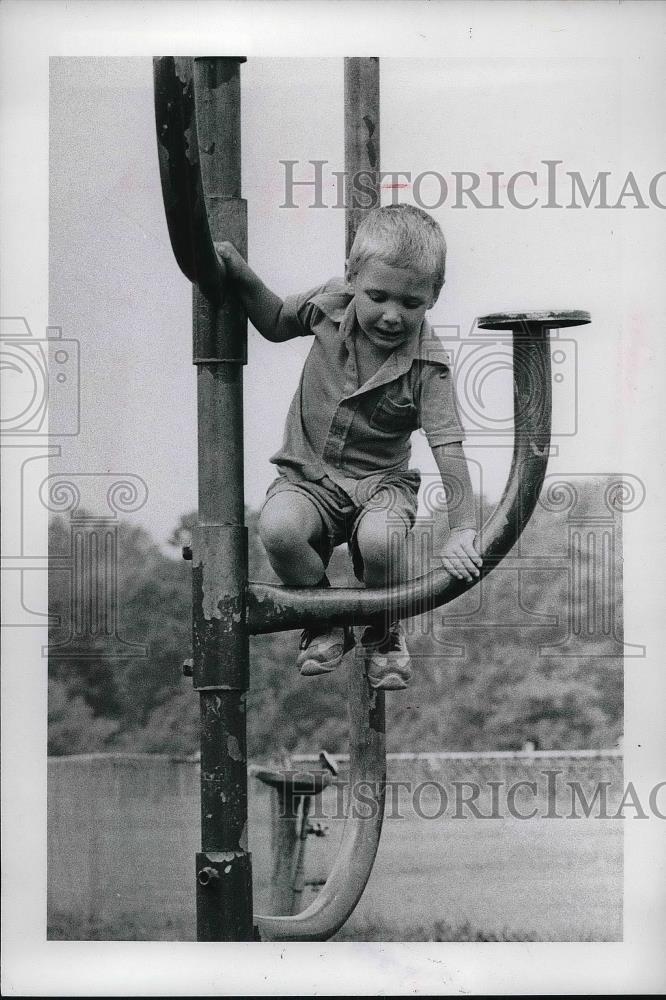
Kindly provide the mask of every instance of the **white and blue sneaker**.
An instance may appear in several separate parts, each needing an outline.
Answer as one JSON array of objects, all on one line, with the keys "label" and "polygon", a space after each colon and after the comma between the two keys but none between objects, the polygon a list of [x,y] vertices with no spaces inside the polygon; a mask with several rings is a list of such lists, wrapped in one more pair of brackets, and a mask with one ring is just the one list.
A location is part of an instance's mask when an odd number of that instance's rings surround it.
[{"label": "white and blue sneaker", "polygon": [[344,656],[355,644],[353,629],[345,626],[335,626],[318,630],[306,628],[301,635],[297,665],[302,676],[312,676],[329,673],[339,666]]},{"label": "white and blue sneaker", "polygon": [[412,674],[410,657],[402,627],[399,622],[392,622],[387,632],[383,628],[371,625],[366,628],[360,641],[366,652],[366,675],[371,688],[379,690],[401,690],[407,687]]}]

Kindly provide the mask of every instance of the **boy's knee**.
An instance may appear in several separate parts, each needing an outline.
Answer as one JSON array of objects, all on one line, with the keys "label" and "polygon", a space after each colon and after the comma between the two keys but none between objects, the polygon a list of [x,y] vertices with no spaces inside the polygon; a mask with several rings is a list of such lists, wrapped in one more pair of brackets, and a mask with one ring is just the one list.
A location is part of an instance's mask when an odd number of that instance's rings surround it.
[{"label": "boy's knee", "polygon": [[260,539],[268,552],[277,556],[288,556],[308,541],[306,526],[295,505],[282,497],[274,499],[264,507],[260,517],[258,526]]},{"label": "boy's knee", "polygon": [[390,557],[391,547],[391,532],[384,518],[371,515],[366,515],[359,526],[357,537],[358,546],[365,564],[377,568],[381,568],[387,565]]},{"label": "boy's knee", "polygon": [[294,527],[288,516],[281,516],[280,511],[270,511],[267,507],[259,519],[259,536],[264,546],[268,552],[278,554],[286,551],[293,546]]},{"label": "boy's knee", "polygon": [[366,585],[379,586],[386,585],[391,581],[395,582],[403,577],[405,569],[405,554],[404,543],[409,530],[407,525],[387,518],[385,511],[365,514],[359,525],[357,536],[357,542],[364,566],[363,578]]}]

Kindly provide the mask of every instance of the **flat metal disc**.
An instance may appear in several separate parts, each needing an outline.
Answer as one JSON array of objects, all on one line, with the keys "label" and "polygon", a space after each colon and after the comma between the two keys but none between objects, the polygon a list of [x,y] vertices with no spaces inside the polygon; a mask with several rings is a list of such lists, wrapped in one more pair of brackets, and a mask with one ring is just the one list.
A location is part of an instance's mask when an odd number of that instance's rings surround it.
[{"label": "flat metal disc", "polygon": [[294,794],[318,794],[331,783],[333,776],[329,771],[307,770],[299,771],[289,770],[277,772],[269,770],[259,769],[254,771],[254,776],[272,787],[283,787]]},{"label": "flat metal disc", "polygon": [[479,318],[476,325],[481,329],[496,330],[514,329],[523,325],[534,323],[542,324],[558,329],[588,324],[591,320],[590,312],[579,310],[566,310],[562,311],[540,311],[490,314]]}]

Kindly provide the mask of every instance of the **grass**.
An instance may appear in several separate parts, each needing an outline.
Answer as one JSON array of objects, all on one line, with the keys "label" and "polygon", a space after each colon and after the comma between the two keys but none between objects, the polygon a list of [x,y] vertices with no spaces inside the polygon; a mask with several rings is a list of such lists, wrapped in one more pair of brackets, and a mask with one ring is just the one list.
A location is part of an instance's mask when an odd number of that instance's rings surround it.
[{"label": "grass", "polygon": [[64,940],[76,941],[194,941],[196,936],[194,924],[185,920],[152,920],[148,917],[134,917],[125,914],[114,920],[90,919],[69,914],[56,913],[50,916],[47,928],[47,940],[52,941]]},{"label": "grass", "polygon": [[355,921],[353,916],[334,937],[332,941],[391,941],[404,942],[408,941],[429,942],[493,942],[538,941],[537,935],[526,932],[517,932],[506,930],[497,933],[473,927],[468,921],[458,925],[451,925],[447,920],[435,920],[431,925],[407,925],[393,924],[382,921]]},{"label": "grass", "polygon": [[[538,941],[537,935],[506,930],[498,933],[473,927],[468,921],[456,926],[444,920],[437,920],[428,926],[393,923],[380,920],[359,920],[352,917],[331,940],[335,942],[399,942],[408,941],[431,942],[495,942]],[[141,941],[195,941],[195,929],[184,921],[167,921],[159,924],[128,917],[113,921],[88,920],[64,914],[52,917],[47,930],[48,940]]]},{"label": "grass", "polygon": [[[602,822],[593,818],[557,822],[538,817],[527,822],[510,817],[490,821],[444,816],[427,820],[416,814],[407,795],[403,818],[386,818],[375,866],[356,911],[334,941],[609,941],[622,939],[622,821]],[[116,761],[71,774],[62,766],[49,773],[49,940],[190,941],[196,936],[192,860],[198,847],[200,816],[195,773],[181,764]],[[272,913],[270,795],[254,788],[249,802],[255,913]],[[333,868],[343,828],[333,793],[321,803],[330,835],[307,840],[306,876],[324,878]],[[449,767],[434,776],[451,787],[454,778],[476,773],[481,784],[491,776],[509,782],[530,773],[490,762],[486,770],[456,771]],[[437,813],[424,797],[422,804],[425,816]],[[302,905],[310,904],[314,895],[309,889]]]}]

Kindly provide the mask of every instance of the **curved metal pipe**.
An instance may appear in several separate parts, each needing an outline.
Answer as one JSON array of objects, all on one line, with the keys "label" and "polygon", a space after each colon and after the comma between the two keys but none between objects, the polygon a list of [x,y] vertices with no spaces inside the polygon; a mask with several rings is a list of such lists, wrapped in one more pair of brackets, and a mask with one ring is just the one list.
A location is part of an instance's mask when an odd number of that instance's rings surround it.
[{"label": "curved metal pipe", "polygon": [[194,87],[194,58],[168,57],[153,58],[154,93],[159,163],[164,205],[171,245],[178,265],[185,276],[213,302],[221,302],[226,277],[225,270],[215,251],[209,225],[200,166]]},{"label": "curved metal pipe", "polygon": [[350,728],[350,763],[347,814],[340,847],[333,867],[325,884],[313,902],[306,910],[292,916],[254,916],[262,940],[291,940],[304,941],[327,940],[345,923],[360,899],[372,870],[380,839],[384,812],[386,786],[385,693],[371,691],[364,674],[352,659],[348,669],[348,704]]},{"label": "curved metal pipe", "polygon": [[[350,754],[350,798],[342,841],[334,866],[319,897],[303,913],[286,917],[257,916],[260,935],[267,940],[324,940],[330,938],[348,918],[359,901],[373,867],[382,826],[386,770],[383,695],[371,692],[362,671],[353,660],[349,666]],[[482,531],[483,576],[492,570],[511,549],[533,512],[545,475],[550,443],[551,411],[550,353],[547,332],[552,327],[589,323],[588,313],[542,313],[484,317],[478,324],[485,329],[514,329],[514,454],[503,496]],[[325,619],[338,622],[363,619],[383,611],[391,600],[399,616],[407,617],[448,602],[480,580],[467,584],[440,570],[391,591],[361,591],[349,589],[309,590],[249,584],[249,627],[251,631],[275,631]],[[373,808],[368,818],[354,814],[355,789],[374,789]]]},{"label": "curved metal pipe", "polygon": [[249,583],[247,591],[247,623],[250,634],[288,630],[327,622],[333,624],[368,622],[380,615],[389,604],[398,619],[416,616],[453,600],[475,585],[498,565],[516,542],[534,510],[546,471],[551,435],[551,363],[548,336],[549,329],[589,323],[589,313],[568,311],[564,313],[547,312],[491,315],[480,319],[478,325],[484,329],[513,330],[514,424],[514,449],[511,467],[502,498],[480,532],[480,551],[484,561],[480,575],[472,583],[454,578],[443,568],[391,589],[319,588],[291,588],[261,583]]}]

